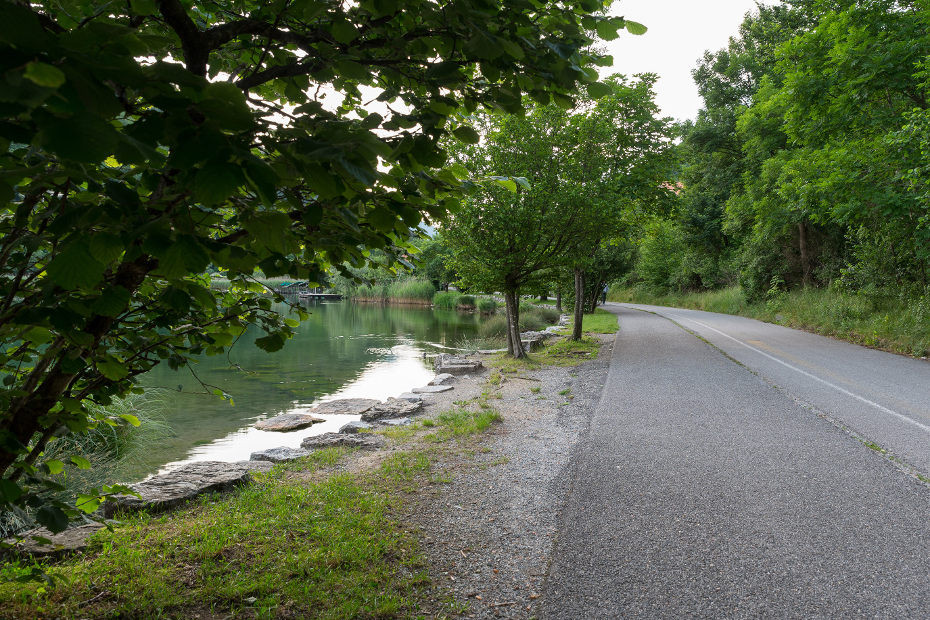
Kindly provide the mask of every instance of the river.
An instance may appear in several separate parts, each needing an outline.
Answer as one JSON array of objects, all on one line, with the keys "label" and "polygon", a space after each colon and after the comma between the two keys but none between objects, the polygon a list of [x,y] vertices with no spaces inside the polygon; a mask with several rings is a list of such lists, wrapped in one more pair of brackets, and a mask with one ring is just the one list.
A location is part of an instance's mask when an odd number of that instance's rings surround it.
[{"label": "river", "polygon": [[[248,459],[252,451],[279,446],[297,447],[308,435],[334,431],[357,416],[333,415],[307,429],[286,433],[260,431],[251,427],[256,421],[280,414],[306,412],[318,403],[339,398],[357,397],[385,399],[426,384],[434,375],[425,354],[440,352],[475,334],[480,319],[474,315],[409,306],[385,306],[339,302],[307,305],[311,317],[296,329],[296,334],[279,352],[266,353],[253,345],[260,332],[246,334],[227,356],[202,357],[189,369],[171,370],[166,364],[157,367],[143,377],[151,412],[169,427],[170,431],[134,454],[129,476],[137,480],[151,473],[167,471],[187,462],[207,460],[235,461]],[[220,388],[232,396],[233,404],[209,393],[201,383]],[[278,310],[287,311],[283,303]]]}]

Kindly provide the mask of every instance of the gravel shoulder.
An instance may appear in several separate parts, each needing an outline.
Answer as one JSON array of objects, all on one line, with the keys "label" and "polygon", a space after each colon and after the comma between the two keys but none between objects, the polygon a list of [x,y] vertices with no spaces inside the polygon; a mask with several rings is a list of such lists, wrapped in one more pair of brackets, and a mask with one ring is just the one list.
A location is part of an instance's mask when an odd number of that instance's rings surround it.
[{"label": "gravel shoulder", "polygon": [[473,618],[534,618],[541,585],[549,568],[559,509],[564,504],[569,482],[564,474],[576,442],[587,428],[607,377],[614,336],[600,336],[602,344],[598,358],[574,367],[548,367],[503,375],[497,386],[488,381],[489,373],[457,380],[453,392],[428,396],[427,415],[432,415],[486,392],[489,404],[501,414],[503,420],[470,444],[445,454],[433,469],[442,473],[445,484],[431,485],[405,499],[403,519],[418,534],[434,588],[433,609],[424,609],[428,617],[451,615]]}]

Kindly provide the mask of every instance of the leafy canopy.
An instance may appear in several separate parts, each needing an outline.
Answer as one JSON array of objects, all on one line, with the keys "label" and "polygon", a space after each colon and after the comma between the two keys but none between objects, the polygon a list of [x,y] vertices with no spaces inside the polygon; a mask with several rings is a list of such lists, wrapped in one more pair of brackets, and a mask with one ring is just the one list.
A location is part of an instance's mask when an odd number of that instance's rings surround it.
[{"label": "leafy canopy", "polygon": [[[605,14],[608,1],[367,0],[345,3],[318,0],[207,2],[140,0],[124,2],[0,2],[0,343],[0,465],[3,505],[37,508],[40,522],[57,531],[67,522],[64,504],[45,505],[30,489],[61,474],[53,464],[36,467],[43,446],[58,435],[117,420],[94,418],[87,403],[104,404],[134,388],[134,378],[162,361],[181,368],[193,355],[220,353],[233,344],[249,324],[257,323],[266,333],[257,343],[270,352],[282,347],[295,323],[271,311],[271,300],[252,278],[255,271],[322,282],[326,271],[366,265],[373,247],[390,263],[418,223],[441,218],[454,208],[464,177],[447,168],[441,139],[477,140],[471,115],[479,111],[522,113],[524,97],[571,106],[579,86],[598,89],[595,65],[611,65],[611,59],[588,51],[595,35],[614,38],[619,28],[639,26]],[[231,279],[232,287],[222,295],[209,288],[208,267]]]}]

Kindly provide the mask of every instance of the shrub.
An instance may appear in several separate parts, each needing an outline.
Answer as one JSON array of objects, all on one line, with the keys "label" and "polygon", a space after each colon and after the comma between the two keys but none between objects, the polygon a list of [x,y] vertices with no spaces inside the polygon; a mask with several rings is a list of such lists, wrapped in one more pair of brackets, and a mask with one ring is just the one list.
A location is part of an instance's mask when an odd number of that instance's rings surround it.
[{"label": "shrub", "polygon": [[486,314],[491,314],[495,312],[497,308],[498,304],[497,300],[490,298],[481,298],[477,300],[477,308],[481,313]]},{"label": "shrub", "polygon": [[475,306],[475,297],[471,295],[461,295],[458,300],[457,304],[459,307],[474,308]]},{"label": "shrub", "polygon": [[480,338],[487,338],[502,337],[506,335],[507,331],[507,322],[505,314],[496,314],[481,323],[478,328],[478,334]]},{"label": "shrub", "polygon": [[441,291],[434,294],[432,300],[434,307],[442,309],[456,309],[461,294],[455,291]]},{"label": "shrub", "polygon": [[409,279],[401,281],[393,282],[387,287],[387,298],[393,300],[417,300],[428,302],[432,299],[435,293],[435,289],[430,281],[421,279]]}]

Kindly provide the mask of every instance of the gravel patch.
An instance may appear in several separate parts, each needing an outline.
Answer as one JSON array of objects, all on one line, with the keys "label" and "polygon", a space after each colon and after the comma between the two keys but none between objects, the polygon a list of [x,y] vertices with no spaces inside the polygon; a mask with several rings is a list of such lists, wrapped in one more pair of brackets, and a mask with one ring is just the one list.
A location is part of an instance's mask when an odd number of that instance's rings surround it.
[{"label": "gravel patch", "polygon": [[572,368],[550,368],[505,375],[499,386],[488,386],[484,376],[460,378],[453,393],[432,395],[428,407],[431,414],[449,408],[454,402],[478,396],[484,388],[493,391],[489,402],[504,418],[471,449],[455,451],[434,467],[434,471],[442,471],[452,480],[446,485],[430,485],[430,492],[407,497],[404,519],[418,532],[435,589],[435,608],[425,610],[427,617],[455,612],[470,618],[533,618],[538,594],[549,566],[559,512],[569,490],[569,480],[564,476],[574,444],[588,425],[606,379],[614,336],[602,336],[603,345],[597,359]]}]

